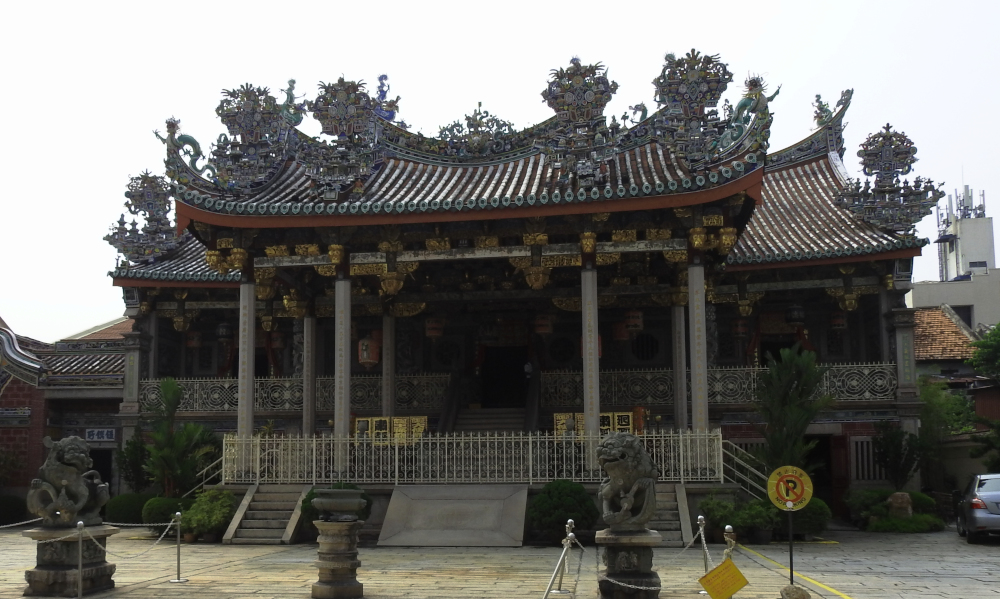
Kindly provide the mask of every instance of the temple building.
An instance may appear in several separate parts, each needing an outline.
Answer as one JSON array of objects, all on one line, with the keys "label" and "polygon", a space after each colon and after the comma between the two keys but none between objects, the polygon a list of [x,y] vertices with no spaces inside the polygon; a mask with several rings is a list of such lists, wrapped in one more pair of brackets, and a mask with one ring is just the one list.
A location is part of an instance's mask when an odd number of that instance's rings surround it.
[{"label": "temple building", "polygon": [[[128,438],[139,417],[157,405],[161,377],[176,377],[185,391],[181,416],[248,440],[264,428],[269,436],[409,438],[465,431],[593,436],[610,430],[715,432],[738,446],[754,443],[753,393],[767,356],[799,342],[829,367],[822,388],[838,402],[810,431],[819,437],[833,495],[872,477],[869,437],[877,420],[898,420],[910,431],[918,427],[912,310],[904,307],[914,259],[928,240],[915,237],[913,228],[943,194],[928,180],[903,180],[916,160],[913,142],[889,126],[869,136],[858,152],[867,181],[852,179],[844,160],[843,122],[854,92],[845,90],[832,108],[817,95],[815,129],[790,147],[772,152],[768,143],[775,99],[759,76],[748,77],[735,105],[722,98],[734,77],[719,57],[692,52],[668,56],[653,82],[653,111],[638,103],[632,117],[608,117],[604,110],[619,88],[602,67],[577,60],[552,72],[541,94],[554,116],[522,131],[481,107],[430,137],[407,131],[383,76],[376,91],[344,78],[321,84],[312,100],[296,97],[293,80],[279,97],[251,84],[225,91],[216,111],[226,130],[207,151],[172,118],[166,122],[164,174],[143,173],[128,181],[126,208],[141,222],[120,220],[106,239],[125,257],[110,275],[122,291],[132,329],[124,334],[124,378],[118,438]],[[323,134],[312,138],[297,127],[307,118],[319,121]],[[342,471],[353,454],[341,456],[332,471]]]}]

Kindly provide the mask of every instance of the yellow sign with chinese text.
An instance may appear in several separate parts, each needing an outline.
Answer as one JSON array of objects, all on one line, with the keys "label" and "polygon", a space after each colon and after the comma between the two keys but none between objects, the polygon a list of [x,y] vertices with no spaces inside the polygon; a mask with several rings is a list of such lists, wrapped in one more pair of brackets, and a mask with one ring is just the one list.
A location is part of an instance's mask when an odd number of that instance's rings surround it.
[{"label": "yellow sign with chinese text", "polygon": [[700,578],[699,582],[712,599],[728,599],[748,584],[747,580],[731,559],[726,559],[722,563]]}]

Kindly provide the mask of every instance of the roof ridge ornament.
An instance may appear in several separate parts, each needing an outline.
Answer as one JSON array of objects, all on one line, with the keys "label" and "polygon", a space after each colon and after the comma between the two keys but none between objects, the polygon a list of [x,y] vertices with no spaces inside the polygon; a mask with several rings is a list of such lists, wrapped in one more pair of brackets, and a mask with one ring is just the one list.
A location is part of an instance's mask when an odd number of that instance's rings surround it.
[{"label": "roof ridge ornament", "polygon": [[254,87],[250,82],[234,89],[222,91],[223,97],[216,109],[216,113],[227,128],[229,134],[220,134],[213,150],[213,163],[218,169],[217,183],[229,191],[246,192],[253,186],[267,181],[285,156],[286,151],[285,144],[295,138],[288,134],[292,127],[300,123],[304,106],[295,104],[294,88],[295,80],[290,78],[287,90],[282,90],[286,96],[285,103],[279,104],[266,87]]},{"label": "roof ridge ornament", "polygon": [[180,129],[180,120],[173,117],[166,119],[167,138],[160,135],[158,130],[153,130],[154,134],[167,148],[168,175],[171,161],[181,163],[174,166],[183,166],[184,162],[181,156],[189,157],[188,165],[197,174],[209,173],[209,177],[216,178],[216,169],[208,163],[199,167],[197,163],[200,159],[205,157],[201,150],[200,145],[195,138],[187,134],[177,135]]},{"label": "roof ridge ornament", "polygon": [[838,197],[838,205],[848,210],[865,222],[881,229],[908,237],[912,236],[916,225],[923,217],[931,214],[931,209],[945,193],[931,181],[917,177],[912,186],[908,180],[900,181],[900,176],[909,174],[915,161],[917,149],[905,133],[894,131],[889,123],[881,131],[872,134],[861,144],[858,152],[864,174],[875,177],[874,188],[866,178],[863,189],[860,179],[849,181]]},{"label": "roof ridge ornament", "polygon": [[140,230],[135,218],[128,229],[123,213],[118,223],[104,239],[115,248],[131,262],[139,262],[150,261],[178,247],[181,237],[171,223],[169,217],[172,191],[165,178],[146,171],[137,177],[131,177],[125,195],[127,199],[125,207],[133,215],[141,215],[145,223]]},{"label": "roof ridge ornament", "polygon": [[440,127],[438,138],[448,143],[458,145],[460,155],[472,154],[479,155],[504,152],[506,148],[505,139],[516,132],[512,123],[496,116],[487,111],[482,109],[482,102],[478,102],[477,107],[472,113],[464,116],[465,126],[458,119],[449,125]]}]

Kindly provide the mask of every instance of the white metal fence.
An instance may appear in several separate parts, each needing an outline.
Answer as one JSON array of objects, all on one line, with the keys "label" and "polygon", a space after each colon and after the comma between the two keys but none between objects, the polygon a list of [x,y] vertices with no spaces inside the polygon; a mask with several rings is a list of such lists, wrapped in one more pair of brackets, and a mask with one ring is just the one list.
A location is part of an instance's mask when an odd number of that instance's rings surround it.
[{"label": "white metal fence", "polygon": [[[601,437],[522,433],[440,435],[391,439],[315,437],[264,437],[240,438],[230,434],[224,439],[223,482],[230,484],[257,484],[286,483],[311,484],[339,482],[404,484],[521,483],[542,483],[558,479],[568,479],[580,482],[599,482],[603,476],[594,456]],[[659,469],[659,481],[721,482],[723,478],[723,459],[721,430],[707,432],[670,432],[641,435],[646,449]]]}]

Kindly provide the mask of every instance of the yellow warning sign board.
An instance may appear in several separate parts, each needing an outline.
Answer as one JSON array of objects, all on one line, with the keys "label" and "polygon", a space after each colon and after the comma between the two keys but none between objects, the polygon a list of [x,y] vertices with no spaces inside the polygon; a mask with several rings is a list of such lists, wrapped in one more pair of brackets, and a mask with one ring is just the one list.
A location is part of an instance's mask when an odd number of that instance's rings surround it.
[{"label": "yellow warning sign board", "polygon": [[768,494],[770,499],[779,509],[787,511],[796,511],[806,506],[809,502],[813,494],[813,484],[807,473],[799,468],[791,466],[783,466],[773,471],[770,476],[767,485]]},{"label": "yellow warning sign board", "polygon": [[747,580],[731,559],[727,559],[698,580],[712,599],[728,599],[748,584]]}]

